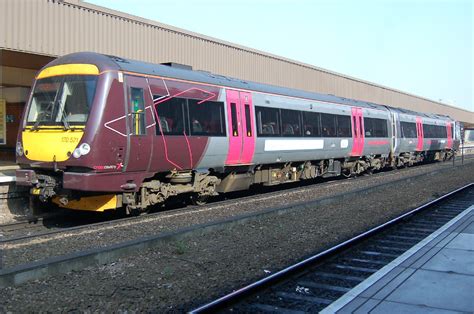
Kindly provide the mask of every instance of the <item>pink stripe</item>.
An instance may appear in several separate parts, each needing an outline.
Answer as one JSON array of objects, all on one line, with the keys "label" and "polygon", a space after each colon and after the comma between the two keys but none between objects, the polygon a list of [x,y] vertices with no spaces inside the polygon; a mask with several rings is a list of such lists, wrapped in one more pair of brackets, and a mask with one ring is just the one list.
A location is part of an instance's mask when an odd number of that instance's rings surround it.
[{"label": "pink stripe", "polygon": [[238,135],[234,137],[233,131],[231,103],[235,103],[236,113],[236,118],[239,119],[240,114],[240,109],[239,92],[232,90],[226,90],[227,109],[228,115],[228,127],[229,145],[228,152],[226,160],[226,164],[237,164],[239,163],[242,144],[242,131],[241,126],[237,128]]},{"label": "pink stripe", "polygon": [[446,148],[451,150],[453,141],[452,136],[452,123],[448,122],[447,122],[446,126],[447,130],[447,143]]},{"label": "pink stripe", "polygon": [[[251,163],[253,158],[255,147],[255,130],[253,130],[254,120],[254,116],[252,108],[253,108],[252,97],[251,93],[240,92],[241,110],[242,137],[243,139],[243,150],[241,156],[241,163]],[[245,106],[248,105],[250,110],[251,136],[247,136],[247,127],[246,123],[247,123],[245,112]]]},{"label": "pink stripe", "polygon": [[[197,90],[210,95],[209,97],[197,103],[200,104],[213,98],[217,95],[213,93],[199,88],[194,87],[178,93],[172,96],[167,97],[154,102],[153,110],[156,116],[159,127],[160,132],[164,146],[164,151],[166,160],[171,164],[180,170],[184,169],[183,168],[169,159],[167,146],[166,139],[163,133],[159,115],[158,116],[157,107],[159,104],[181,95],[192,90]],[[191,166],[189,167],[192,168],[193,166],[193,160],[192,153],[189,141],[187,135],[183,131],[187,145],[189,156]]]},{"label": "pink stripe", "polygon": [[423,149],[423,141],[424,137],[423,130],[423,125],[421,117],[416,117],[417,135],[417,145],[416,150],[418,151],[422,151]]},{"label": "pink stripe", "polygon": [[374,140],[372,141],[368,141],[368,145],[378,146],[383,145],[388,145],[389,143],[389,141],[385,140]]},{"label": "pink stripe", "polygon": [[188,138],[188,137],[185,132],[184,130],[183,132],[184,136],[186,141],[189,154],[190,158],[190,167],[192,170],[193,166],[193,159],[192,152]]},{"label": "pink stripe", "polygon": [[[364,128],[363,115],[362,108],[354,107],[350,109],[352,114],[351,119],[352,131],[353,141],[353,145],[351,153],[351,156],[362,156],[364,147],[364,139],[365,137],[364,132]],[[355,122],[353,121],[355,117]]]},{"label": "pink stripe", "polygon": [[354,123],[354,117],[357,117],[356,108],[351,108],[351,128],[352,132],[353,144],[351,154],[351,156],[353,156],[357,155],[358,149],[358,141],[356,131],[356,123]]}]

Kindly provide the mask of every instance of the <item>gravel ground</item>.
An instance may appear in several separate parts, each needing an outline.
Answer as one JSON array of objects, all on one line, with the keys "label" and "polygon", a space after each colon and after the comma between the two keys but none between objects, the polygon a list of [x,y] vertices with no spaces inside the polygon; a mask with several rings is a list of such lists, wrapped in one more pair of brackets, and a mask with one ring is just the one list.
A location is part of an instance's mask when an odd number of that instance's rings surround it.
[{"label": "gravel ground", "polygon": [[96,247],[101,247],[149,235],[154,235],[198,224],[202,224],[250,213],[257,212],[268,207],[285,205],[303,201],[308,201],[357,189],[364,188],[407,177],[439,170],[450,171],[453,163],[438,163],[395,171],[380,173],[375,175],[346,180],[339,180],[322,184],[318,184],[238,199],[225,202],[212,204],[193,210],[170,211],[148,216],[144,216],[134,220],[122,222],[117,221],[109,225],[82,229],[75,231],[67,231],[54,235],[0,245],[2,251],[3,267],[5,268],[33,261]]},{"label": "gravel ground", "polygon": [[[439,169],[440,165],[432,165],[423,169],[428,172],[432,172],[432,176],[419,178],[402,185],[385,187],[355,198],[351,201],[340,201],[316,208],[288,212],[283,215],[271,215],[199,235],[192,239],[165,244],[137,255],[121,259],[116,262],[26,283],[19,286],[0,289],[0,312],[29,312],[41,310],[50,312],[89,311],[184,311],[266,275],[267,271],[274,271],[363,231],[455,188],[474,181],[474,162],[438,176],[434,170]],[[264,207],[277,203],[303,200],[309,194],[318,194],[318,186],[312,186],[303,194],[282,192],[279,201],[266,199],[259,206]],[[384,176],[345,181],[358,188],[386,180]],[[195,216],[184,215],[175,220],[185,220],[186,224],[200,222]],[[341,192],[350,188],[346,185],[327,187],[333,192]],[[205,213],[218,218],[225,208]],[[404,175],[399,171],[392,180]]]}]

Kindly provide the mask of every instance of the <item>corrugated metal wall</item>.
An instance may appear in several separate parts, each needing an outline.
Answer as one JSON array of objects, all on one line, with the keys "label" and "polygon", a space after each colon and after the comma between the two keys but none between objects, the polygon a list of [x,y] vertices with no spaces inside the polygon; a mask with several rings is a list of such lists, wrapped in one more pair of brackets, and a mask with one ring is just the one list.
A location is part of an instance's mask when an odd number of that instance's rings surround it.
[{"label": "corrugated metal wall", "polygon": [[419,97],[394,90],[293,61],[229,43],[115,11],[74,0],[64,1],[42,0],[0,0],[0,47],[4,48],[56,56],[78,51],[93,51],[156,63],[171,61],[190,65],[197,69],[248,80],[358,99],[420,111],[443,113],[464,121],[474,123],[474,113],[448,106]]}]

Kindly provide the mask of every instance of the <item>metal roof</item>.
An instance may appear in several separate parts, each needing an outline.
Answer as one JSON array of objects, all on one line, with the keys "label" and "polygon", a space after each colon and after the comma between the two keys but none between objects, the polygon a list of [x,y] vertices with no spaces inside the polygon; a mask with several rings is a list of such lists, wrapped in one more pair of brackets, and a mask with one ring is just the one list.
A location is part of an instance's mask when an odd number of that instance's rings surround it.
[{"label": "metal roof", "polygon": [[80,52],[66,55],[55,60],[47,65],[46,67],[59,64],[72,63],[89,63],[97,65],[101,71],[113,69],[115,70],[140,74],[183,80],[239,89],[279,95],[318,101],[383,110],[389,108],[402,113],[428,117],[433,118],[446,117],[441,115],[421,113],[405,109],[395,108],[382,104],[378,104],[325,94],[310,92],[248,81],[221,75],[214,74],[206,71],[198,71],[165,65],[151,63],[91,52]]}]

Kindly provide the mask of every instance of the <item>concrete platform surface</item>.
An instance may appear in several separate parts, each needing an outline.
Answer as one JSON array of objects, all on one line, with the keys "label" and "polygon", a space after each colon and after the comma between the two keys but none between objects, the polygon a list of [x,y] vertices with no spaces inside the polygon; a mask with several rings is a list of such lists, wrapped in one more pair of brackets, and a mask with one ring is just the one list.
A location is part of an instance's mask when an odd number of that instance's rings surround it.
[{"label": "concrete platform surface", "polygon": [[322,311],[322,313],[465,313],[474,313],[474,204],[434,233],[367,279]]}]

